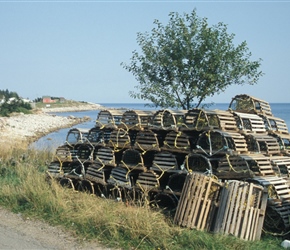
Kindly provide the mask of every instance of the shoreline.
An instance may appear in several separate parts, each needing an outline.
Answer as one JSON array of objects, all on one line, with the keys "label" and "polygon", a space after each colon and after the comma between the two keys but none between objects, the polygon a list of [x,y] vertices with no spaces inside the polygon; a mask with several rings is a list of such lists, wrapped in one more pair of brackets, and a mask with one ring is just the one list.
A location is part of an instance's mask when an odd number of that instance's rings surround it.
[{"label": "shoreline", "polygon": [[91,118],[86,116],[80,118],[72,116],[59,116],[55,114],[49,114],[49,113],[72,112],[95,110],[101,110],[103,107],[97,104],[91,104],[87,105],[75,106],[70,107],[54,108],[47,108],[35,110],[32,114],[27,114],[19,113],[13,114],[9,117],[0,117],[0,146],[6,147],[17,148],[17,147],[24,148],[28,147],[30,143],[34,142],[46,135],[64,128],[69,128],[75,125],[83,123],[87,121],[91,120]]}]

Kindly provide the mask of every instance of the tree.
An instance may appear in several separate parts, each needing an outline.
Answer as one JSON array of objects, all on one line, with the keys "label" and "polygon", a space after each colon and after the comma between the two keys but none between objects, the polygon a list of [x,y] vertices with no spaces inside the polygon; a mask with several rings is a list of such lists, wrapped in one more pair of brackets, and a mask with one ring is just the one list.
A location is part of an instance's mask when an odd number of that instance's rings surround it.
[{"label": "tree", "polygon": [[189,14],[184,13],[182,16],[177,13],[173,12],[169,14],[170,19],[168,24],[164,26],[157,20],[153,21],[155,26],[151,32],[137,33],[137,43],[141,48],[141,52],[133,51],[130,64],[120,63],[123,67],[134,75],[138,83],[135,87],[137,91],[130,91],[129,95],[134,98],[147,100],[153,103],[153,106],[165,108],[178,108],[189,109],[193,107],[199,107],[202,102],[207,98],[225,91],[227,87],[236,84],[240,85],[247,84],[255,85],[264,72],[258,71],[262,60],[250,61],[251,53],[247,47],[246,40],[235,47],[233,40],[236,35],[227,33],[227,25],[220,23],[209,28],[206,18],[199,18],[194,10]]}]

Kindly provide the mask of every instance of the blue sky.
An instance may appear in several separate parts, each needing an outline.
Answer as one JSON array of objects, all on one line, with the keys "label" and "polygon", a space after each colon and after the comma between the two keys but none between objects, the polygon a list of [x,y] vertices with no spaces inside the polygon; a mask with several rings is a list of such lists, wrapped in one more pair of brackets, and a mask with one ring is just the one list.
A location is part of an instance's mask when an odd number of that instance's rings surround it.
[{"label": "blue sky", "polygon": [[153,22],[156,18],[165,25],[168,21],[169,12],[189,13],[195,8],[199,17],[207,17],[210,25],[222,22],[228,25],[228,33],[234,33],[236,45],[246,40],[249,49],[252,53],[252,60],[263,59],[261,69],[265,74],[256,85],[232,86],[223,93],[207,99],[206,102],[227,103],[237,94],[248,94],[270,102],[289,102],[290,76],[290,1],[109,1],[20,1],[0,1],[0,89],[8,89],[16,92],[23,97],[33,99],[44,95],[61,96],[69,99],[99,103],[125,102],[141,102],[130,97],[128,93],[137,83],[134,77],[121,66],[121,62],[129,63],[133,50],[139,48],[136,42],[137,32],[142,32],[150,31],[154,27]]}]

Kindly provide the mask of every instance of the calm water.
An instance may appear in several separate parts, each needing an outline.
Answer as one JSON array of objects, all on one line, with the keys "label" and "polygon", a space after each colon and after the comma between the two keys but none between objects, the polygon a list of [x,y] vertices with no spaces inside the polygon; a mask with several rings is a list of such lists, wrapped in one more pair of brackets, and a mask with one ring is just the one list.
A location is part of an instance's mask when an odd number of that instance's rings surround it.
[{"label": "calm water", "polygon": [[[51,133],[44,137],[39,140],[31,145],[33,148],[50,150],[52,151],[56,149],[57,147],[65,142],[66,136],[69,129],[62,129],[56,132]],[[63,116],[67,116],[71,115],[76,117],[80,117],[87,116],[91,117],[91,121],[86,122],[73,127],[82,128],[87,128],[89,129],[95,126],[95,122],[99,112],[97,109],[93,111],[71,112],[59,113],[55,113],[56,115]],[[290,126],[290,103],[271,103],[271,108],[273,116],[283,119],[286,123],[289,130]],[[119,108],[141,110],[158,110],[158,108],[151,108],[139,103],[101,103],[101,105],[108,108]],[[214,109],[227,110],[229,105],[230,104],[224,103],[218,103],[220,104],[215,104],[209,107],[209,109]]]}]

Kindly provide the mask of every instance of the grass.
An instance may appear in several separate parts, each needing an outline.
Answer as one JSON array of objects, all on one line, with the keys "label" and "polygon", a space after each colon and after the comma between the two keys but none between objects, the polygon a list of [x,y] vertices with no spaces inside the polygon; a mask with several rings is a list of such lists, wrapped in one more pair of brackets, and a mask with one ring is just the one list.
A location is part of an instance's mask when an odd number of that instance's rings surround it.
[{"label": "grass", "polygon": [[181,228],[173,224],[171,220],[160,211],[153,210],[146,206],[135,206],[107,199],[61,187],[55,180],[47,181],[45,172],[52,156],[50,152],[30,150],[5,150],[0,148],[0,205],[7,208],[16,213],[20,213],[31,218],[44,220],[53,225],[60,225],[81,239],[97,239],[101,244],[115,248],[128,249],[161,249],[168,249],[172,250],[179,249],[245,249],[283,249],[280,245],[282,239],[271,236],[263,236],[262,240],[251,242],[244,241],[231,236],[216,235],[200,231]]}]

